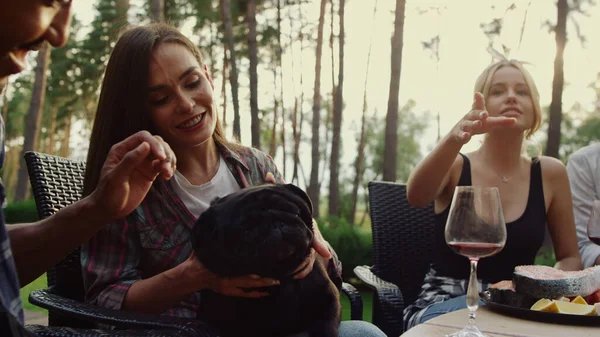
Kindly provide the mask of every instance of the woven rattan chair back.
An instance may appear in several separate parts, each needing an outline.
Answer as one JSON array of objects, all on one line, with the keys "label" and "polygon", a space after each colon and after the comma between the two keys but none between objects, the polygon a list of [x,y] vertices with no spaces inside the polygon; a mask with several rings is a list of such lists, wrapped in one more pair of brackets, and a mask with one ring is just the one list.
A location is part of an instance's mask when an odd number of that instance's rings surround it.
[{"label": "woven rattan chair back", "polygon": [[[81,196],[85,171],[85,162],[71,160],[61,157],[35,152],[25,152],[25,158],[39,218],[43,219],[52,215],[62,208],[67,206],[79,200]],[[80,301],[84,301],[84,291],[81,268],[79,247],[47,272],[48,285],[55,293],[65,297]],[[82,321],[81,324],[75,324],[72,319],[64,322],[61,316],[49,313],[49,325],[56,326],[86,327],[91,324]]]},{"label": "woven rattan chair back", "polygon": [[370,182],[368,186],[369,190],[370,213],[372,222],[373,250],[373,265],[372,270],[378,277],[395,284],[400,288],[404,301],[404,306],[414,302],[420,292],[422,282],[430,264],[432,252],[434,220],[433,215],[433,203],[425,208],[420,208],[410,205],[406,197],[406,185],[383,182]]}]

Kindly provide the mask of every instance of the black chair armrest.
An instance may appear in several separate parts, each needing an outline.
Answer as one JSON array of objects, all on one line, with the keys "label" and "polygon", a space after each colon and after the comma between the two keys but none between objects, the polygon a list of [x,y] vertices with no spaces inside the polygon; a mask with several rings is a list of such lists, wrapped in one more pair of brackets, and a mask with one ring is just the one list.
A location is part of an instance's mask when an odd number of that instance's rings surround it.
[{"label": "black chair armrest", "polygon": [[363,320],[363,305],[362,298],[359,291],[355,287],[348,283],[342,282],[342,291],[349,299],[351,308],[350,315],[352,320]]},{"label": "black chair armrest", "polygon": [[373,302],[373,310],[382,315],[374,315],[382,318],[373,322],[377,326],[388,336],[398,336],[402,334],[403,330],[403,317],[404,303],[402,294],[400,290],[397,286],[378,277],[371,271],[371,267],[367,266],[356,266],[354,270],[355,275],[360,279],[375,292],[376,296]]},{"label": "black chair armrest", "polygon": [[30,293],[29,298],[30,303],[68,317],[114,326],[121,328],[152,329],[173,329],[192,334],[196,336],[212,337],[217,335],[205,324],[199,320],[132,312],[110,309],[73,300],[52,293],[52,288],[47,289],[37,290]]},{"label": "black chair armrest", "polygon": [[63,327],[53,327],[37,325],[27,325],[26,328],[29,333],[37,337],[113,337],[111,336],[120,337],[184,337],[188,336],[191,337],[195,335],[189,333],[185,333],[179,330],[168,329],[160,330],[149,330],[145,329],[139,330],[106,330],[84,329],[79,329]]}]

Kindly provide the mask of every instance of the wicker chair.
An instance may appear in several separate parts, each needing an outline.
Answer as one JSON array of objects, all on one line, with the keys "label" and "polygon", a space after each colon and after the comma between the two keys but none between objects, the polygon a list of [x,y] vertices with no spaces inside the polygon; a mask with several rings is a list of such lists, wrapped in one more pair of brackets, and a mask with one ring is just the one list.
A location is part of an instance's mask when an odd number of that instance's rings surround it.
[{"label": "wicker chair", "polygon": [[[167,317],[112,310],[84,303],[84,290],[80,260],[80,249],[77,249],[47,272],[49,289],[33,291],[30,295],[30,302],[34,304],[49,310],[49,326],[63,326],[77,328],[89,328],[99,323],[128,328],[167,328],[183,330],[190,330],[190,325],[199,324],[197,320],[177,319]],[[85,163],[36,152],[26,152],[25,157],[39,217],[43,219],[55,213],[60,209],[73,203],[80,198],[83,186],[83,178],[85,170]],[[359,293],[352,285],[344,283],[341,290],[350,298],[352,319],[362,319],[362,300]]]},{"label": "wicker chair", "polygon": [[433,215],[433,204],[426,208],[419,208],[411,206],[406,199],[406,186],[387,182],[370,182],[368,186],[369,192],[370,213],[372,224],[373,250],[373,266],[359,266],[354,269],[355,274],[374,291],[373,312],[373,323],[389,336],[397,337],[403,333],[405,326],[403,320],[403,311],[405,307],[415,301],[420,291],[423,280],[429,266],[431,256],[434,222]]}]

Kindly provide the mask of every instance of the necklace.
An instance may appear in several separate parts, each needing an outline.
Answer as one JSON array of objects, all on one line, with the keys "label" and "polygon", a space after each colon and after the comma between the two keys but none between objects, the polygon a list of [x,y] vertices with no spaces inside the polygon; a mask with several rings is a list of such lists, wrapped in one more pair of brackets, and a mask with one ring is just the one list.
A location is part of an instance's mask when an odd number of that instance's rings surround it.
[{"label": "necklace", "polygon": [[508,183],[510,178],[512,178],[507,176],[506,176],[499,173],[496,169],[492,167],[492,168],[495,172],[501,179],[503,183]]}]

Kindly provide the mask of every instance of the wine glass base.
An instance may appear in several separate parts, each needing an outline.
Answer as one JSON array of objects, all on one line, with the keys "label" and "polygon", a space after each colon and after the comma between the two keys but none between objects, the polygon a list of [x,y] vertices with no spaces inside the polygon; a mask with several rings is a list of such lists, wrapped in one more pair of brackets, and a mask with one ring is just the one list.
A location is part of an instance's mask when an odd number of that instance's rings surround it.
[{"label": "wine glass base", "polygon": [[488,337],[488,336],[482,333],[476,326],[472,325],[466,327],[461,330],[454,333],[445,335],[445,337]]}]

